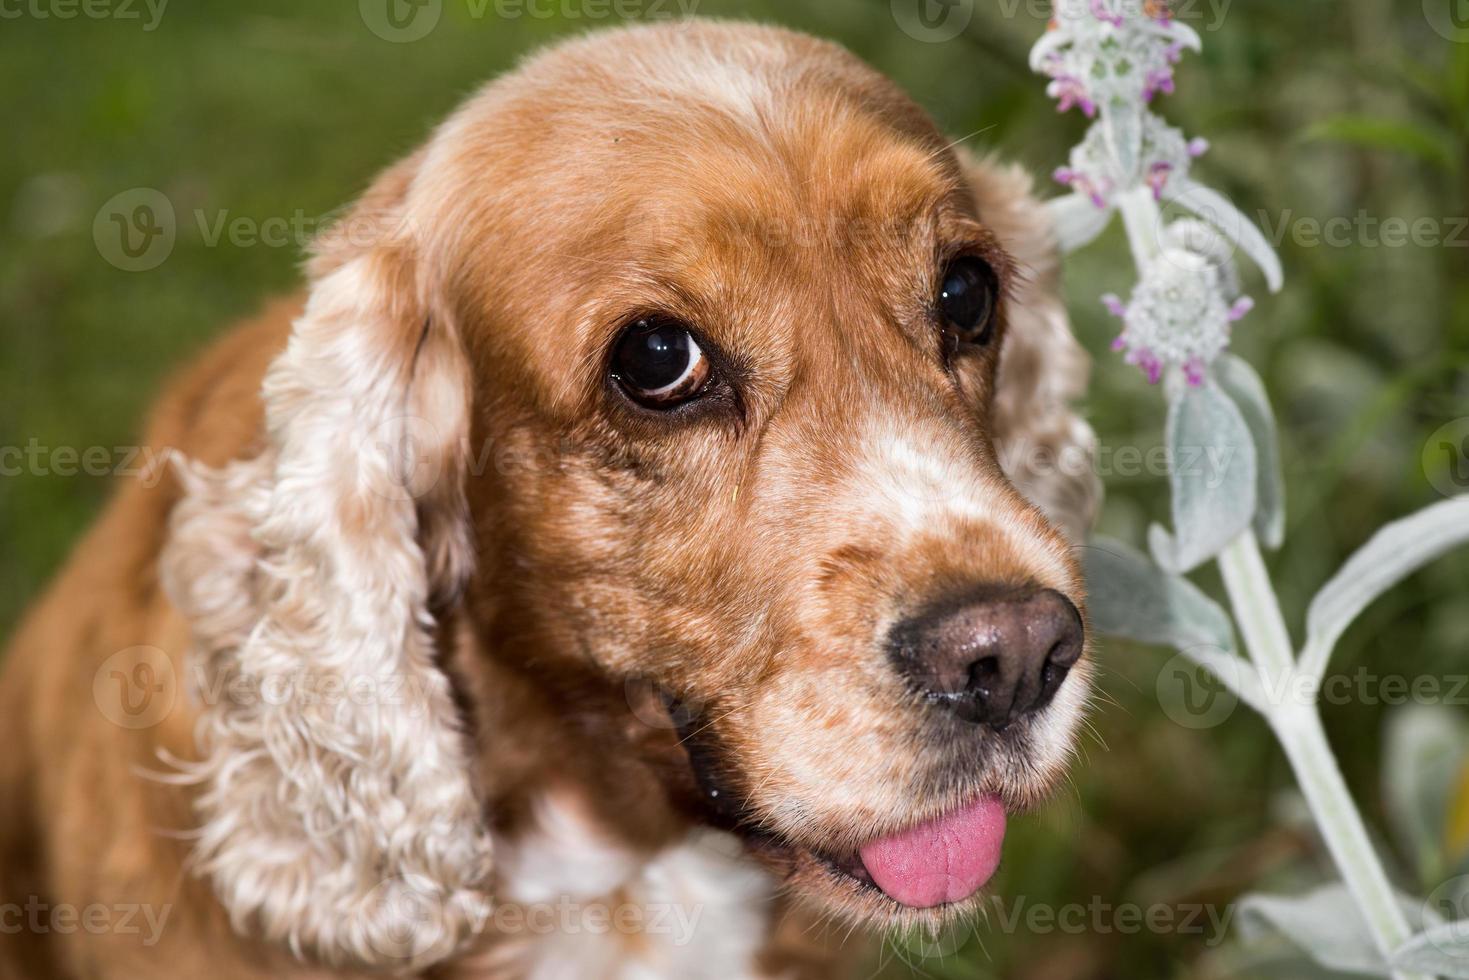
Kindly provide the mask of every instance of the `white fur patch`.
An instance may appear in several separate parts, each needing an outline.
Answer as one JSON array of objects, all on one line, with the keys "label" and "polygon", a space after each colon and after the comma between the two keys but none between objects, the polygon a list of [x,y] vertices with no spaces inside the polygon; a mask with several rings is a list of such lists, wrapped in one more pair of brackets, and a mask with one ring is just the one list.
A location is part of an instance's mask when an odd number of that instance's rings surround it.
[{"label": "white fur patch", "polygon": [[536,807],[536,827],[522,835],[496,840],[500,906],[493,924],[485,923],[487,948],[456,965],[452,976],[467,978],[515,976],[540,980],[665,980],[719,980],[757,977],[755,958],[767,940],[774,881],[747,856],[733,836],[711,831],[697,831],[681,844],[647,856],[606,837],[569,795],[543,797]]},{"label": "white fur patch", "polygon": [[1076,750],[1077,731],[1083,720],[1092,686],[1091,670],[1085,663],[1072,670],[1032,729],[1031,751],[1036,767],[1042,771],[1059,771],[1067,766]]},{"label": "white fur patch", "polygon": [[1027,533],[1016,519],[1016,506],[1006,497],[1000,480],[980,474],[966,451],[927,434],[905,432],[887,420],[875,420],[862,441],[863,457],[852,489],[860,510],[887,522],[904,540],[924,534],[952,534],[956,523],[983,527],[986,533],[1001,537],[1023,567],[1030,569],[1039,581],[1058,583],[1069,580],[1065,562],[1049,541]]},{"label": "white fur patch", "polygon": [[708,104],[719,107],[750,122],[758,123],[762,110],[770,104],[771,98],[767,73],[753,71],[749,67],[729,60],[704,55],[697,57],[680,58],[673,66],[680,77],[679,85],[682,92],[691,94]]}]

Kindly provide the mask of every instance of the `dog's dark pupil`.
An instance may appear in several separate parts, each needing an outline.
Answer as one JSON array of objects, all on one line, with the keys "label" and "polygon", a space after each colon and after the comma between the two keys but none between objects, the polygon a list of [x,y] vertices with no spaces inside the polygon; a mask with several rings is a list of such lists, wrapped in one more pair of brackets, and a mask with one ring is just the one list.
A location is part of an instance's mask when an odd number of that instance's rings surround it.
[{"label": "dog's dark pupil", "polygon": [[969,343],[985,343],[991,334],[996,288],[995,276],[990,267],[979,259],[964,257],[953,262],[945,272],[940,293],[940,308],[945,319],[959,334],[961,339]]},{"label": "dog's dark pupil", "polygon": [[691,356],[689,331],[675,323],[644,320],[636,324],[623,339],[617,355],[617,368],[621,377],[633,387],[650,392],[664,388],[679,380],[689,366]]}]

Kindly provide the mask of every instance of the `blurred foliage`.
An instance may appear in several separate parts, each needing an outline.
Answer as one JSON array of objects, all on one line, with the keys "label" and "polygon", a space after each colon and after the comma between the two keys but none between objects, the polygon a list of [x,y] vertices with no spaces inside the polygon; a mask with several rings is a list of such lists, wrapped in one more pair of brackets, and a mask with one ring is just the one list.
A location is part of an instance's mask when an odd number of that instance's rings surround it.
[{"label": "blurred foliage", "polygon": [[[474,17],[484,4],[446,0],[438,28],[415,43],[388,43],[365,29],[355,2],[193,0],[168,5],[154,31],[135,20],[22,16],[0,22],[0,69],[8,150],[0,159],[0,446],[128,446],[161,379],[230,321],[299,283],[297,247],[210,245],[192,216],[318,217],[347,202],[477,84],[543,41],[607,23],[584,18]],[[1177,9],[1206,39],[1203,56],[1187,58],[1164,114],[1214,144],[1198,171],[1281,239],[1287,291],[1270,298],[1252,281],[1259,308],[1237,330],[1237,349],[1261,369],[1281,420],[1290,501],[1287,546],[1272,562],[1287,614],[1297,624],[1313,591],[1378,524],[1438,499],[1424,471],[1426,439],[1469,409],[1469,45],[1444,39],[1416,0],[1185,0]],[[1242,891],[1263,884],[1289,892],[1325,875],[1325,860],[1291,800],[1289,772],[1264,727],[1242,707],[1224,726],[1194,732],[1161,712],[1155,690],[1166,652],[1109,643],[1102,651],[1099,706],[1068,790],[1041,814],[1016,820],[996,895],[1043,908],[1208,903],[1221,915]],[[921,43],[896,28],[888,0],[697,0],[699,14],[772,20],[839,40],[898,80],[952,132],[1049,174],[1084,129],[1079,115],[1058,116],[1024,60],[1046,17],[1038,0],[980,0],[965,34],[945,43]],[[1116,914],[1087,915],[1084,929],[1030,928],[1004,906],[959,946],[911,938],[885,947],[886,976],[1058,978],[1309,975],[1224,948],[1212,926],[1127,929]],[[1464,674],[1469,658],[1469,559],[1441,560],[1373,606],[1340,645],[1334,670],[1403,676]],[[25,475],[0,478],[0,632],[42,587],[110,489],[106,478]],[[1096,298],[1133,280],[1116,228],[1115,247],[1087,249],[1067,269],[1078,334],[1098,358],[1088,410],[1107,450],[1160,444],[1161,396],[1105,351],[1114,328]],[[168,260],[150,273],[124,273],[100,258],[91,224],[103,201],[134,186],[163,190],[179,212],[178,242]],[[1379,762],[1386,705],[1363,699],[1326,709],[1327,725],[1370,822],[1382,827]],[[1104,530],[1137,543],[1147,522],[1166,512],[1163,480],[1111,471]],[[1379,224],[1391,218],[1434,221],[1442,244],[1388,244]],[[1346,218],[1352,227],[1329,244],[1311,240],[1311,223]],[[1468,790],[1461,787],[1451,833],[1464,846]]]}]

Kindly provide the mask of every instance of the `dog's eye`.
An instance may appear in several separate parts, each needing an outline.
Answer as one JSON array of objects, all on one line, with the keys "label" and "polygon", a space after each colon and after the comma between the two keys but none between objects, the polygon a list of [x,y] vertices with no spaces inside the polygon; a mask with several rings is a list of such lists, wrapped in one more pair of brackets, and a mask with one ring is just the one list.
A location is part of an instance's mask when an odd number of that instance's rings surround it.
[{"label": "dog's eye", "polygon": [[651,408],[670,408],[697,395],[708,381],[711,371],[708,359],[685,324],[666,317],[645,317],[629,326],[618,341],[613,363],[613,375],[633,399]]},{"label": "dog's eye", "polygon": [[981,345],[987,343],[993,335],[997,313],[998,281],[993,269],[984,261],[968,256],[955,259],[944,272],[939,292],[939,309],[947,328],[952,330],[963,343]]}]

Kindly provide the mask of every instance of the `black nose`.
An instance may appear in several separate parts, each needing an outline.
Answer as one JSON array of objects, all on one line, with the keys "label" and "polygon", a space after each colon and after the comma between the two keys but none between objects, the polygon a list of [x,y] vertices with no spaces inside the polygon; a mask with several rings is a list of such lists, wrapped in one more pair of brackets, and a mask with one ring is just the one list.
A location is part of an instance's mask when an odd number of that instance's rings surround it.
[{"label": "black nose", "polygon": [[943,705],[961,718],[1000,729],[1048,704],[1081,654],[1084,640],[1081,616],[1069,600],[1054,590],[987,589],[960,602],[950,602],[900,623],[891,632],[891,650],[901,672],[929,700]]}]

